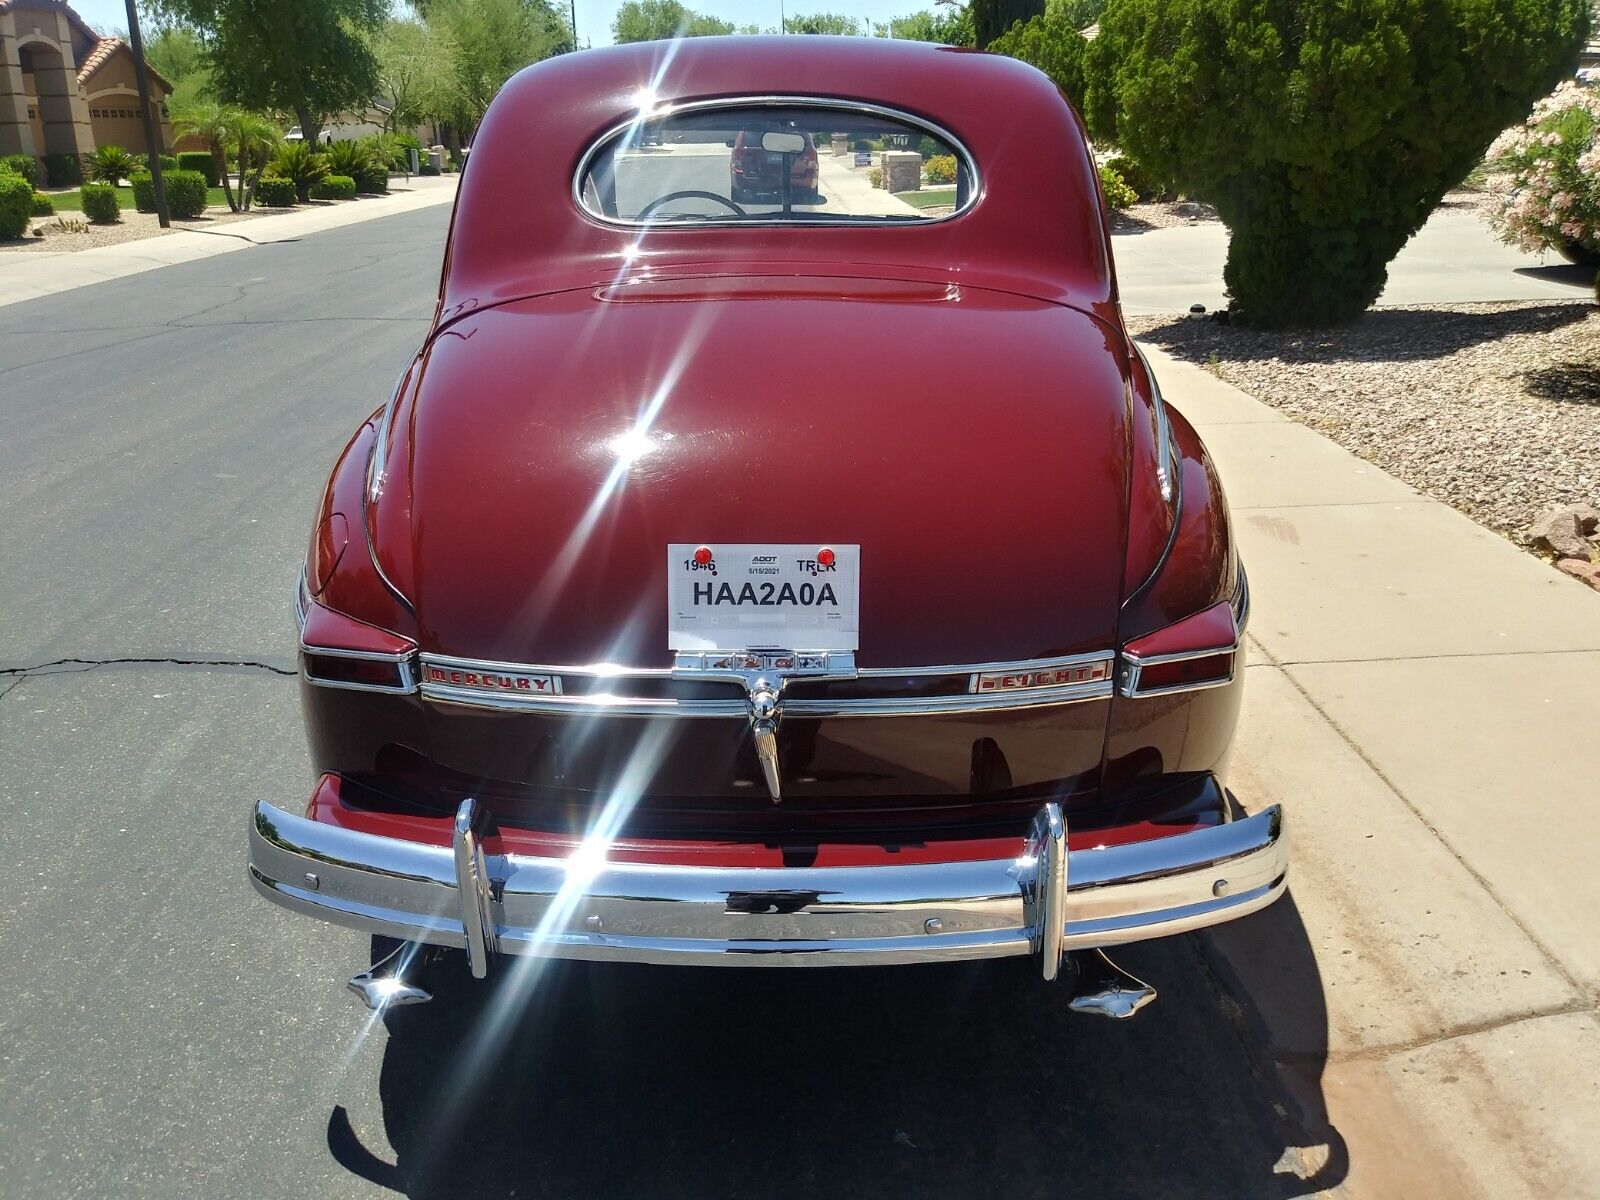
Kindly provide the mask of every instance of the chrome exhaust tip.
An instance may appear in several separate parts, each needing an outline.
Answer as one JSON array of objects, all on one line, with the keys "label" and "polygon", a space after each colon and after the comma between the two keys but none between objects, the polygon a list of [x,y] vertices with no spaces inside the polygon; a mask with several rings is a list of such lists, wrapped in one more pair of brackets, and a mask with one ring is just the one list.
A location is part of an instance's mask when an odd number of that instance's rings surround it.
[{"label": "chrome exhaust tip", "polygon": [[397,1007],[426,1003],[432,1000],[432,994],[414,982],[425,966],[425,949],[418,944],[401,942],[394,950],[348,981],[348,987],[357,994],[369,1009],[378,1012]]},{"label": "chrome exhaust tip", "polygon": [[1071,952],[1074,993],[1068,1004],[1072,1011],[1117,1020],[1128,1020],[1157,998],[1157,992],[1153,987],[1119,967],[1100,949]]}]

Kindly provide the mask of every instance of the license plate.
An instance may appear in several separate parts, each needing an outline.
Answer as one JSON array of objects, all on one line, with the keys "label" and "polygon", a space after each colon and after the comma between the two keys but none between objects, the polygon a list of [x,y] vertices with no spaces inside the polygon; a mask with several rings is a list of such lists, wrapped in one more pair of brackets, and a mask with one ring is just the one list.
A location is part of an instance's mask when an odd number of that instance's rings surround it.
[{"label": "license plate", "polygon": [[859,641],[859,546],[835,543],[781,544],[704,544],[671,544],[668,548],[669,649],[685,652],[765,648],[776,649],[855,651]]}]

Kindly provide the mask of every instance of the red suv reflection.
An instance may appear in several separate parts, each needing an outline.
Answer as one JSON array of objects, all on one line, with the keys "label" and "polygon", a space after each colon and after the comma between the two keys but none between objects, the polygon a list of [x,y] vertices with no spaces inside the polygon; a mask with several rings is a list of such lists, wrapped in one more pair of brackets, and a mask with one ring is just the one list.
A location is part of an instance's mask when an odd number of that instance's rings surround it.
[{"label": "red suv reflection", "polygon": [[[762,137],[766,130],[743,130],[735,137],[731,158],[730,196],[736,202],[743,202],[758,194],[780,195],[782,187],[782,166],[785,155],[762,149]],[[805,150],[791,156],[790,178],[793,200],[814,200],[817,194],[818,162],[816,147],[811,134],[804,134]]]}]

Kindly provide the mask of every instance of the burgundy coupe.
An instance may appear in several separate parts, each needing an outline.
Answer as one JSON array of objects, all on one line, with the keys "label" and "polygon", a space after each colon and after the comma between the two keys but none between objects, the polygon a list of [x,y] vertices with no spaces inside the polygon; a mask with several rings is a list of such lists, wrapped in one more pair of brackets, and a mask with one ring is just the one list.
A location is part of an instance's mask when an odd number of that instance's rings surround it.
[{"label": "burgundy coupe", "polygon": [[[1155,993],[1106,959],[1104,948],[1188,931],[1260,910],[1284,891],[1288,852],[1278,807],[1247,814],[1226,787],[1224,769],[1240,696],[1248,591],[1213,462],[1124,331],[1096,168],[1079,119],[1045,75],[1008,58],[880,39],[705,38],[583,52],[540,63],[509,80],[483,120],[456,202],[434,322],[387,404],[364,421],[332,469],[297,592],[302,698],[316,779],[308,801],[278,797],[254,805],[248,865],[256,889],[286,908],[367,931],[395,948],[351,983],[374,1006],[427,999],[426,970],[453,955],[480,978],[525,956],[736,966],[899,964],[1026,955],[1080,1010],[1127,1017]],[[815,194],[731,195],[731,153],[754,129],[774,160],[816,156]],[[958,164],[949,194],[884,190],[862,141],[907,162],[906,147]]]}]

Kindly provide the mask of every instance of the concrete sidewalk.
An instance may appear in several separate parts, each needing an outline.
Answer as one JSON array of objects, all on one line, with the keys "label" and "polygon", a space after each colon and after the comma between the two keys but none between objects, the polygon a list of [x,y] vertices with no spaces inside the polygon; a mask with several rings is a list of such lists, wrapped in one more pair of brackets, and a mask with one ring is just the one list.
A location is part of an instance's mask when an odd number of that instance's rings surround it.
[{"label": "concrete sidewalk", "polygon": [[[1284,801],[1294,842],[1291,897],[1262,915],[1206,936],[1220,974],[1230,975],[1266,1064],[1301,1101],[1305,1144],[1295,1173],[1335,1182],[1338,1195],[1522,1197],[1591,1194],[1600,1172],[1600,1031],[1595,1004],[1600,982],[1600,826],[1589,767],[1600,700],[1600,595],[1204,371],[1147,348],[1167,396],[1200,430],[1220,466],[1252,585],[1251,664],[1234,765],[1234,785],[1248,808]],[[1298,944],[1315,965],[1292,962]]]},{"label": "concrete sidewalk", "polygon": [[[1553,254],[1528,254],[1499,243],[1478,213],[1459,208],[1440,208],[1389,265],[1388,282],[1377,303],[1381,306],[1547,299],[1582,299],[1592,294],[1594,272],[1571,266]],[[1113,237],[1120,292],[1125,310],[1130,313],[1186,311],[1197,302],[1214,311],[1226,306],[1223,272],[1229,241],[1228,229],[1215,221],[1191,226],[1118,233]]]},{"label": "concrete sidewalk", "polygon": [[226,224],[213,231],[181,231],[125,243],[74,252],[24,252],[0,254],[0,307],[158,268],[261,245],[296,240],[316,232],[454,201],[459,176],[415,177],[404,188],[382,196],[361,197],[356,201],[305,209]]}]

